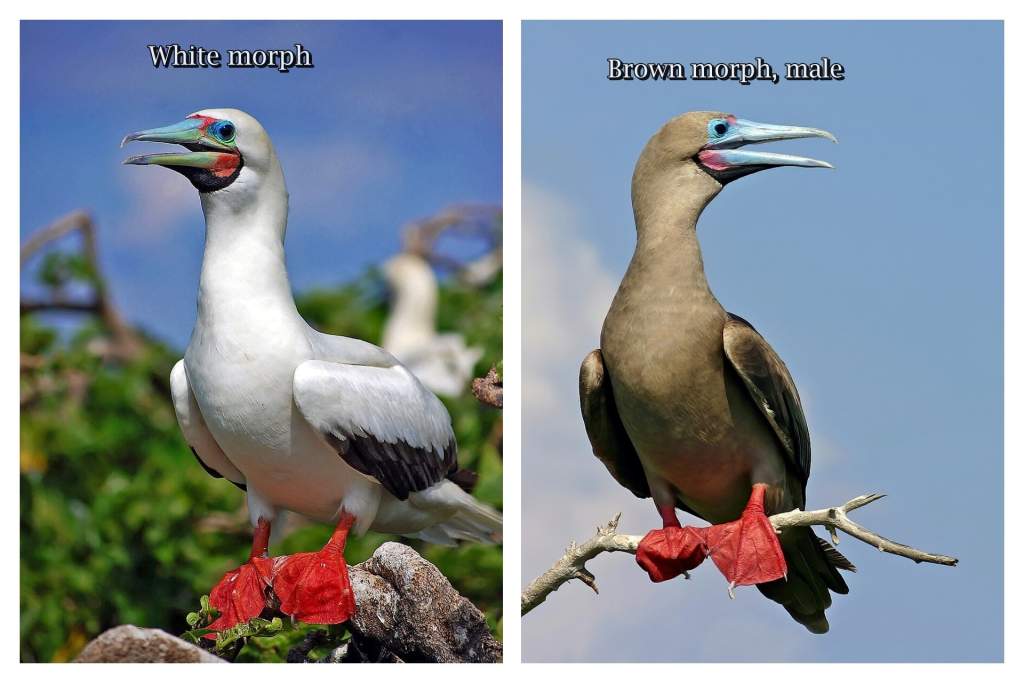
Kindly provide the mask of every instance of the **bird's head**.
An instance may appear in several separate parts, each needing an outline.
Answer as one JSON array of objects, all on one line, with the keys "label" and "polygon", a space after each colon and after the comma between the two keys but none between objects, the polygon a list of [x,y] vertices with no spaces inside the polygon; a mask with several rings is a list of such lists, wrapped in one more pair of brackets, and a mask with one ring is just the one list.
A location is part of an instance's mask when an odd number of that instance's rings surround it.
[{"label": "bird's head", "polygon": [[127,135],[122,141],[122,146],[132,141],[148,141],[178,144],[186,148],[188,152],[139,155],[126,159],[123,163],[134,165],[159,165],[177,171],[186,177],[201,194],[214,193],[227,189],[251,188],[257,191],[268,175],[279,173],[279,166],[269,137],[259,122],[244,112],[234,109],[206,109],[190,115],[180,122],[169,126],[145,130]]},{"label": "bird's head", "polygon": [[819,129],[795,126],[764,124],[737,118],[731,114],[719,112],[690,112],[671,119],[649,140],[637,163],[634,184],[639,179],[649,182],[659,179],[702,179],[711,196],[731,181],[758,171],[781,166],[791,166],[833,168],[826,162],[798,156],[742,149],[748,145],[799,138],[820,137],[837,141],[831,133]]},{"label": "bird's head", "polygon": [[424,290],[437,290],[436,278],[430,265],[424,258],[416,254],[403,252],[390,258],[381,265],[381,270],[390,288],[398,295]]}]

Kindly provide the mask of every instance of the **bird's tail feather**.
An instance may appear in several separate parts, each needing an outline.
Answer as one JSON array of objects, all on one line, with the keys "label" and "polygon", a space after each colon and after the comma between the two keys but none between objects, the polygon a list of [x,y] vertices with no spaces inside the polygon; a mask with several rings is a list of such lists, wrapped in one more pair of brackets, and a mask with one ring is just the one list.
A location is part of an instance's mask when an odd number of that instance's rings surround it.
[{"label": "bird's tail feather", "polygon": [[850,591],[836,567],[853,571],[854,567],[846,558],[824,541],[816,536],[810,527],[790,529],[783,533],[781,542],[788,567],[788,573],[786,578],[756,586],[765,596],[781,604],[793,618],[813,633],[825,633],[830,628],[824,611],[832,605],[830,591],[844,595]]},{"label": "bird's tail feather", "polygon": [[847,571],[853,572],[857,571],[855,565],[827,541],[816,536],[814,537],[825,554],[829,562],[833,567]]},{"label": "bird's tail feather", "polygon": [[431,543],[442,545],[453,545],[458,541],[468,541],[489,544],[500,543],[502,539],[502,514],[491,507],[477,500],[469,494],[453,486],[452,489],[458,493],[457,512],[443,522],[412,535]]}]

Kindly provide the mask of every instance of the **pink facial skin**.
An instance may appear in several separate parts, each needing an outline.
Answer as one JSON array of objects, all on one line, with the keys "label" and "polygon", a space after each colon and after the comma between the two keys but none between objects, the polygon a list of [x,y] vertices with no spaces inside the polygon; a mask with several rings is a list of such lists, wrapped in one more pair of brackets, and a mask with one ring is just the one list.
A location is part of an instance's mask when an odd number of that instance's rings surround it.
[{"label": "pink facial skin", "polygon": [[698,155],[700,162],[707,168],[718,171],[722,171],[731,167],[724,159],[719,150],[701,150]]}]

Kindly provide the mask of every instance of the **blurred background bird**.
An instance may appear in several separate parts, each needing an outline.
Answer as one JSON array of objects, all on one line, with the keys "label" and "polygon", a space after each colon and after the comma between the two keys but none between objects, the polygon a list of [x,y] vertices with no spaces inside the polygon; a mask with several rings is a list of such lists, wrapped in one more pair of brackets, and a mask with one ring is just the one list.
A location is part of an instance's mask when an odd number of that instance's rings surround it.
[{"label": "blurred background bird", "polygon": [[436,326],[438,299],[438,282],[428,262],[416,254],[402,253],[390,259],[381,267],[391,291],[390,309],[384,328],[382,346],[405,364],[431,391],[444,396],[457,396],[464,391],[483,352],[480,348],[467,346],[464,337],[457,333],[438,333]]}]

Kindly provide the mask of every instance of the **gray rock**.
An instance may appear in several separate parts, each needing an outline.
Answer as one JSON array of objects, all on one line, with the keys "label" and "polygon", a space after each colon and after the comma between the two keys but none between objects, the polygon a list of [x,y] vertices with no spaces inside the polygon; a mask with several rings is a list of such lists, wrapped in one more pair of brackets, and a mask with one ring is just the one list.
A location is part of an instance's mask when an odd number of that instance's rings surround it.
[{"label": "gray rock", "polygon": [[158,629],[141,628],[131,625],[122,625],[106,631],[90,642],[74,661],[80,663],[118,662],[129,663],[226,663],[225,661],[198,647]]},{"label": "gray rock", "polygon": [[357,603],[356,615],[349,625],[360,639],[374,642],[405,662],[500,662],[502,655],[501,644],[490,634],[483,614],[468,600],[459,594],[439,570],[408,546],[390,541],[380,546],[368,560],[352,568],[350,575]]}]

